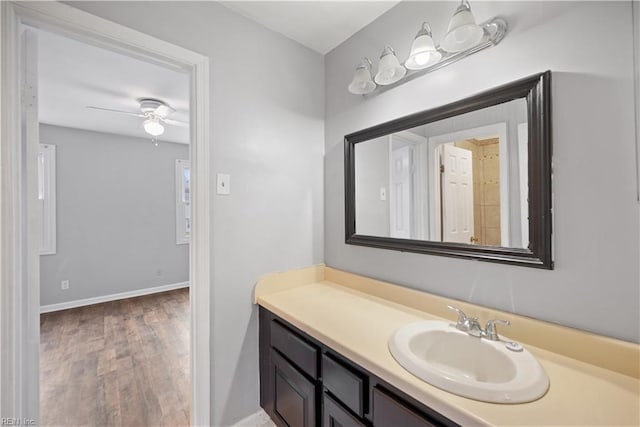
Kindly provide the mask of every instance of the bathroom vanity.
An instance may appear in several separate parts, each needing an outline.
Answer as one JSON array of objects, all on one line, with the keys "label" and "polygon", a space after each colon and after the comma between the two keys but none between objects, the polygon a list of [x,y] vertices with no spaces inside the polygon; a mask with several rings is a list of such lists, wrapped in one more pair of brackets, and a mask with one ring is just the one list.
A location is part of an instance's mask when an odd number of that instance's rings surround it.
[{"label": "bathroom vanity", "polygon": [[[637,345],[507,313],[444,298],[321,266],[265,276],[256,286],[254,301],[260,305],[260,403],[277,425],[302,426],[415,426],[469,425],[640,425],[640,388],[638,359],[640,352]],[[544,397],[528,403],[512,404],[487,403],[450,393],[421,380],[404,369],[392,356],[388,347],[389,339],[400,327],[416,321],[446,319],[455,324],[455,314],[446,308],[451,303],[482,320],[504,318],[512,323],[498,332],[520,343],[537,358],[549,377],[550,387]]]},{"label": "bathroom vanity", "polygon": [[402,392],[287,322],[267,309],[260,307],[259,319],[260,329],[260,366],[261,378],[260,387],[261,405],[276,423],[283,426],[341,426],[345,427],[384,426],[424,427],[431,426],[453,426],[457,424]]}]

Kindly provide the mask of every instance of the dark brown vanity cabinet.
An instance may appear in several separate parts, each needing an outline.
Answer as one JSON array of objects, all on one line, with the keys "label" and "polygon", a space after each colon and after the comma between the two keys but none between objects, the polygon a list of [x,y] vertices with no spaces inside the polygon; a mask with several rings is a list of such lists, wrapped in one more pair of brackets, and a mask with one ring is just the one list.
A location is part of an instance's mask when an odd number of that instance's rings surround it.
[{"label": "dark brown vanity cabinet", "polygon": [[453,422],[388,384],[304,333],[261,306],[259,315],[260,365],[260,404],[276,424],[285,427],[406,427],[457,426]]},{"label": "dark brown vanity cabinet", "polygon": [[320,349],[292,330],[261,308],[260,315],[260,393],[261,405],[277,425],[286,426],[314,427],[318,425],[320,402],[319,398],[320,384],[318,380],[318,358]]}]

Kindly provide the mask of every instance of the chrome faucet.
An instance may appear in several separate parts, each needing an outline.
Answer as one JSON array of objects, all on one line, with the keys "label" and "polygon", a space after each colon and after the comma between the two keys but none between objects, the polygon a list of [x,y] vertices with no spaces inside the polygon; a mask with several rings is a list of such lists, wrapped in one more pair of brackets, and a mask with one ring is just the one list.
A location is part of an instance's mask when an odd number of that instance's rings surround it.
[{"label": "chrome faucet", "polygon": [[458,318],[455,327],[459,330],[467,333],[472,336],[485,338],[492,341],[499,341],[500,339],[497,333],[496,324],[510,325],[510,321],[497,319],[488,321],[484,330],[482,328],[477,318],[475,317],[468,317],[463,311],[456,307],[449,305],[447,308],[458,313]]},{"label": "chrome faucet", "polygon": [[495,341],[499,341],[501,339],[497,333],[496,324],[500,324],[508,326],[511,323],[507,320],[495,319],[493,320],[489,320],[486,325],[485,329],[482,336],[489,340]]},{"label": "chrome faucet", "polygon": [[469,317],[461,310],[455,307],[449,305],[448,309],[455,311],[458,315],[458,319],[456,324],[456,328],[461,331],[468,333],[468,334],[476,337],[480,337],[483,335],[483,331],[477,318],[473,317]]}]

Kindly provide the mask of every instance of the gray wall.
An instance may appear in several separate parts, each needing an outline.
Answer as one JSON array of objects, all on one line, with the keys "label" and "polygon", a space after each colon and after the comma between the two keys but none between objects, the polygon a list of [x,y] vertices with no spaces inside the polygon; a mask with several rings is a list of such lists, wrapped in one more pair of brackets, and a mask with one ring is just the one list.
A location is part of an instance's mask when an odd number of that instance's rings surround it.
[{"label": "gray wall", "polygon": [[[157,148],[148,140],[144,139],[41,124],[40,129],[41,142],[56,145],[57,235],[57,251],[55,255],[41,255],[41,306],[177,283],[188,282],[188,245],[176,245],[175,228],[175,159],[189,159],[188,145],[161,142]],[[60,280],[70,280],[69,290],[61,290]]]},{"label": "gray wall", "polygon": [[258,367],[257,310],[252,304],[251,295],[256,280],[264,273],[311,265],[323,261],[324,60],[322,56],[213,2],[154,2],[151,8],[148,2],[76,2],[73,6],[208,56],[210,60],[211,115],[210,119],[212,176],[219,172],[231,174],[231,196],[211,195],[212,259],[211,329],[212,421],[214,425],[229,425],[259,410]]},{"label": "gray wall", "polygon": [[[349,94],[346,90],[360,57],[377,58],[385,43],[392,44],[401,59],[406,57],[412,40],[423,18],[430,21],[436,39],[441,40],[447,21],[455,6],[451,3],[421,2],[402,2],[326,56],[325,257],[327,265],[443,295],[636,342],[640,341],[638,316],[640,302],[638,206],[635,195],[634,105],[631,2],[510,2],[472,3],[478,22],[500,14],[509,21],[510,31],[500,45],[383,93],[365,98]],[[457,100],[499,85],[548,69],[553,70],[554,226],[555,270],[551,271],[344,245],[343,135],[398,117]],[[607,28],[593,38],[594,28]]]}]

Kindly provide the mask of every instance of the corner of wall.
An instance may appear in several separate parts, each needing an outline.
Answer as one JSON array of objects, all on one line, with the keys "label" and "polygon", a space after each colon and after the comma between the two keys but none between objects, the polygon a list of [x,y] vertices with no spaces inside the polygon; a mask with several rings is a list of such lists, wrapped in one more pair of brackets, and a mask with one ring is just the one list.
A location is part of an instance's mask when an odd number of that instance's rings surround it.
[{"label": "corner of wall", "polygon": [[637,200],[640,204],[640,4],[636,1],[632,1],[631,3],[633,19],[633,45],[634,67],[634,83],[635,89],[634,93],[635,97],[635,128],[636,132],[635,136],[636,156],[636,174]]}]

